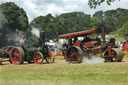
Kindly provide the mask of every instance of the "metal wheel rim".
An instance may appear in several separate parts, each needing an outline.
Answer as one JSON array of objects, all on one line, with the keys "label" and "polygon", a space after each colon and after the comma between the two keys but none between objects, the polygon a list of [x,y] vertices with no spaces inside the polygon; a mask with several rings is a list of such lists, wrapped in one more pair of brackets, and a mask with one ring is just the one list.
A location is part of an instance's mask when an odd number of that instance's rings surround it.
[{"label": "metal wheel rim", "polygon": [[43,62],[43,55],[42,54],[38,52],[39,53],[34,54],[34,63],[37,64],[42,64]]},{"label": "metal wheel rim", "polygon": [[46,57],[47,64],[48,63],[54,63],[55,57],[52,52],[47,53],[49,54],[49,57]]},{"label": "metal wheel rim", "polygon": [[[107,57],[105,58],[106,62],[111,62],[115,61],[116,57],[115,58],[109,57]],[[116,52],[113,50],[111,50],[111,55],[117,56]],[[105,52],[108,53],[108,51]],[[104,54],[107,55],[109,54]]]},{"label": "metal wheel rim", "polygon": [[11,62],[16,65],[20,64],[21,58],[22,57],[18,49],[17,48],[13,48],[11,52],[10,59],[11,57]]},{"label": "metal wheel rim", "polygon": [[67,55],[67,60],[72,63],[79,63],[80,61],[81,53],[80,55],[79,49],[75,48],[76,47],[72,47],[68,50]]}]

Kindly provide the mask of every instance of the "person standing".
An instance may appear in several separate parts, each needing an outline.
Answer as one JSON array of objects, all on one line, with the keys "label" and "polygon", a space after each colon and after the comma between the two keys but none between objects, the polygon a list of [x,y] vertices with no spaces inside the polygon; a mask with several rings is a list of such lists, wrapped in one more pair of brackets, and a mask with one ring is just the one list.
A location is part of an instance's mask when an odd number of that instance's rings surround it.
[{"label": "person standing", "polygon": [[115,40],[115,35],[112,35],[112,36],[109,41],[109,43],[112,43],[110,44],[115,45],[116,39]]}]

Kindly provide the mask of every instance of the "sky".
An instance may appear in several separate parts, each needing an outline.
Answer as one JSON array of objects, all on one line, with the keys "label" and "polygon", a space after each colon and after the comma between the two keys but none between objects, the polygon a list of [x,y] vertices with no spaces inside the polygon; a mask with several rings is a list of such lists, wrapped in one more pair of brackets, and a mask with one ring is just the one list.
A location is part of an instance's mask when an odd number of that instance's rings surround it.
[{"label": "sky", "polygon": [[78,12],[85,12],[83,13],[93,15],[96,11],[100,11],[103,10],[103,11],[115,9],[119,8],[123,8],[128,9],[127,3],[128,5],[128,0],[119,0],[121,1],[115,0],[117,1],[113,3],[109,6],[105,3],[104,3],[96,8],[97,9],[90,9],[90,7],[88,5],[88,0],[0,0],[0,5],[1,3],[10,2],[15,2],[17,5],[25,10],[29,19],[29,22],[33,20],[35,18],[39,16],[45,16],[50,13],[54,16],[59,15],[62,13],[75,12],[73,11]]}]

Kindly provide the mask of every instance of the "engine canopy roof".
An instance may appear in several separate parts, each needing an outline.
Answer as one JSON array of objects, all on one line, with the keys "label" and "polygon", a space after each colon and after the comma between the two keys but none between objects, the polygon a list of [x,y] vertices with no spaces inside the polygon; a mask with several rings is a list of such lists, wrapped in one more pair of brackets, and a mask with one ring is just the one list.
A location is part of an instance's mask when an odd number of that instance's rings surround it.
[{"label": "engine canopy roof", "polygon": [[96,30],[89,30],[77,32],[73,33],[65,34],[59,36],[56,38],[62,38],[75,37],[82,36],[90,34],[98,33],[99,32],[96,28]]}]

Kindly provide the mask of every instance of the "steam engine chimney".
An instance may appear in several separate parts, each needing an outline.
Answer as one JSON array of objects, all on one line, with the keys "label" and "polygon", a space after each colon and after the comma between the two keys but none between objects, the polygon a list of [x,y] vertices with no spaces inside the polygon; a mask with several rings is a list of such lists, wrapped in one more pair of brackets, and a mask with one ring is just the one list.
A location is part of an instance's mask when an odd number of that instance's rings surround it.
[{"label": "steam engine chimney", "polygon": [[103,43],[106,43],[105,34],[105,29],[103,25],[102,25],[101,29],[101,33],[103,41]]},{"label": "steam engine chimney", "polygon": [[45,45],[45,31],[44,30],[40,30],[40,45],[43,46]]}]

